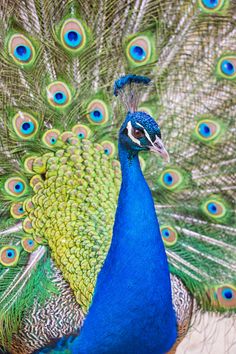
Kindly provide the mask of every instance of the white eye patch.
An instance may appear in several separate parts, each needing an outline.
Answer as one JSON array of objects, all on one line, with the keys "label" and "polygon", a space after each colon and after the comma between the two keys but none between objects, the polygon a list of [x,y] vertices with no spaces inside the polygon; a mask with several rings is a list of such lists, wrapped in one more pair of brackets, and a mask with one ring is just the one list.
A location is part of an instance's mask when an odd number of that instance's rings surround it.
[{"label": "white eye patch", "polygon": [[146,137],[151,144],[152,145],[154,145],[150,136],[146,129],[139,123],[136,124],[139,125],[143,130]]},{"label": "white eye patch", "polygon": [[132,125],[130,121],[129,121],[126,127],[127,129],[129,138],[136,144],[140,146],[141,146],[141,144],[139,140],[132,135]]}]

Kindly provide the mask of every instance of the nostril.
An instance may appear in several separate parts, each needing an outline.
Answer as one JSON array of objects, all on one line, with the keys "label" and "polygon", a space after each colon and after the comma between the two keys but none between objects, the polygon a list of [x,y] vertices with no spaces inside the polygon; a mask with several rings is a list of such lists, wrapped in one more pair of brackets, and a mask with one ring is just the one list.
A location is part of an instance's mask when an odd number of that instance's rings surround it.
[{"label": "nostril", "polygon": [[156,143],[153,144],[158,148],[161,149],[161,148],[160,144]]}]

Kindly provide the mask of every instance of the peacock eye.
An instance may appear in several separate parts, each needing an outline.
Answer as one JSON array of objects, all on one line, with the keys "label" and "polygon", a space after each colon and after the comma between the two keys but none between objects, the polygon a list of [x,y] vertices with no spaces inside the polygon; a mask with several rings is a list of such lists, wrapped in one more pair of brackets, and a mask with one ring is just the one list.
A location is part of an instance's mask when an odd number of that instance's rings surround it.
[{"label": "peacock eye", "polygon": [[108,104],[101,99],[93,99],[88,105],[86,109],[88,113],[87,112],[87,117],[90,123],[94,124],[95,125],[101,125],[106,123],[109,119],[109,111]]},{"label": "peacock eye", "polygon": [[35,49],[33,45],[29,39],[25,36],[22,34],[18,33],[13,35],[12,35],[9,41],[8,46],[8,50],[10,55],[16,64],[18,64],[22,65],[26,67],[32,65],[35,59]]},{"label": "peacock eye", "polygon": [[228,1],[226,0],[198,0],[198,5],[203,12],[208,13],[219,13],[225,9],[226,9],[228,5]]},{"label": "peacock eye", "polygon": [[218,61],[216,68],[216,74],[221,78],[227,79],[230,80],[235,80],[236,78],[236,54],[234,53],[230,55],[223,55]]},{"label": "peacock eye", "polygon": [[132,134],[134,137],[139,139],[140,138],[144,136],[145,135],[143,130],[137,129],[133,129]]},{"label": "peacock eye", "polygon": [[72,51],[70,52],[78,53],[82,50],[88,41],[87,39],[86,32],[85,28],[81,22],[75,18],[70,18],[66,20],[62,26],[60,36],[61,42],[65,49]]}]

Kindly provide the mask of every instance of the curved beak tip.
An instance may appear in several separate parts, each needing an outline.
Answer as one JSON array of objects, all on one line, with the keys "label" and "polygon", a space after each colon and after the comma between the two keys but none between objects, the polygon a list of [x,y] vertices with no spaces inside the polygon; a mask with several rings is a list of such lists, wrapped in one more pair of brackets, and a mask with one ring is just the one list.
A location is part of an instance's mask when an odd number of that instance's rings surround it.
[{"label": "curved beak tip", "polygon": [[168,163],[170,162],[170,158],[168,153],[163,144],[161,141],[162,140],[159,140],[159,144],[158,145],[154,145],[154,144],[150,147],[150,151],[154,152],[154,153],[158,154],[162,157],[164,161]]},{"label": "curved beak tip", "polygon": [[168,153],[166,150],[162,153],[164,154],[161,154],[165,162],[169,163],[170,162],[170,158]]}]

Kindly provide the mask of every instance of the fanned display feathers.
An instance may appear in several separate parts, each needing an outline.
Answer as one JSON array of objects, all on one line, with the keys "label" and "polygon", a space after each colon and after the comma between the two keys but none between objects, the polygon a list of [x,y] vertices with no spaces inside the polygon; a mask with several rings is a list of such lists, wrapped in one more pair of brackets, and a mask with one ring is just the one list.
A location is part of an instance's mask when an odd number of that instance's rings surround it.
[{"label": "fanned display feathers", "polygon": [[[170,156],[170,163],[164,163],[155,156],[142,154],[141,164],[153,194],[171,272],[181,280],[203,310],[233,313],[236,308],[236,261],[235,188],[236,34],[236,0],[161,1],[157,0],[101,1],[5,0],[0,3],[1,107],[1,140],[0,163],[1,180],[0,265],[0,337],[3,347],[11,346],[12,335],[20,328],[22,318],[32,308],[35,298],[43,306],[46,300],[60,295],[60,288],[52,281],[50,259],[54,260],[63,277],[69,284],[85,315],[92,298],[96,278],[109,248],[121,176],[117,153],[117,133],[125,112],[113,96],[113,81],[125,74],[148,75],[152,82],[142,91],[138,108],[156,119],[161,128],[163,139]],[[126,106],[136,110],[137,101],[131,101]]]}]

